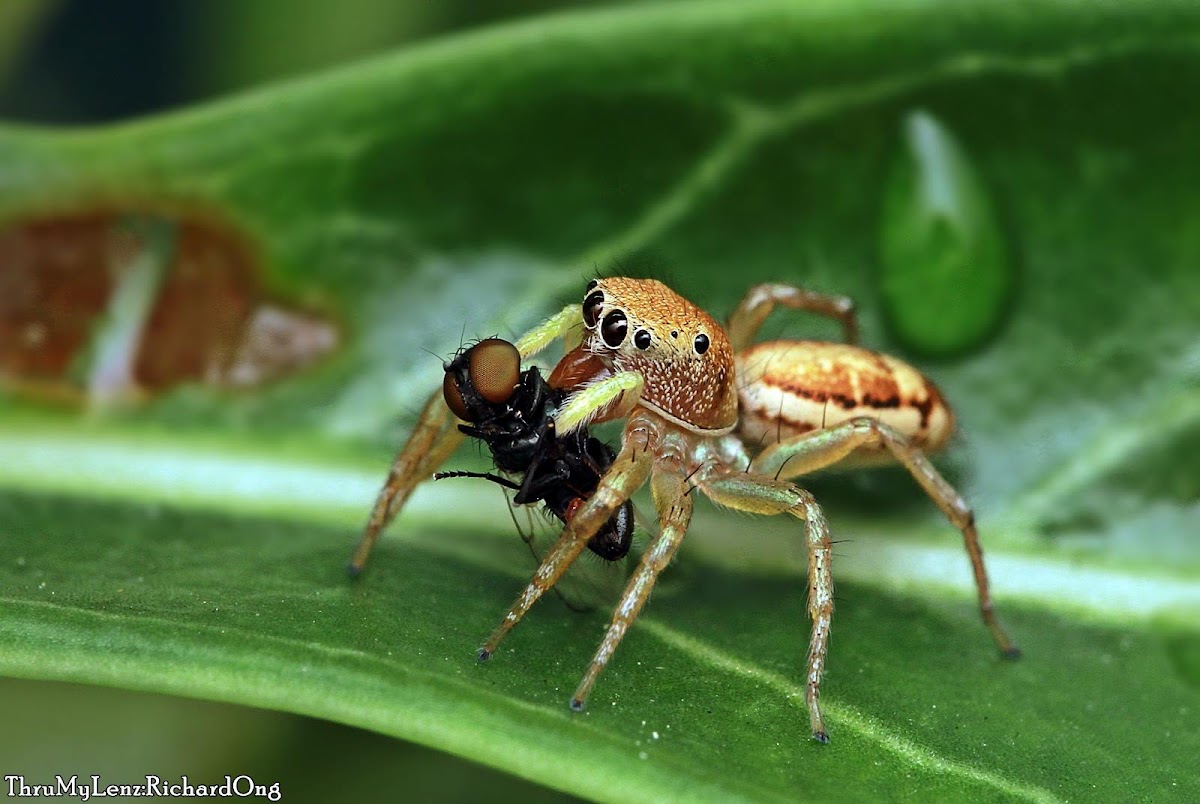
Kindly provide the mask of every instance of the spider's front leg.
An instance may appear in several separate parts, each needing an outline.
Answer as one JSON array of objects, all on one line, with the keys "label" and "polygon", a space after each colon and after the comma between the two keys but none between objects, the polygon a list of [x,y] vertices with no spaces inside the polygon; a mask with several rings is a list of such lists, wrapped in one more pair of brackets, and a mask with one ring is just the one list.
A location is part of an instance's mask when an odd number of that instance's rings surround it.
[{"label": "spider's front leg", "polygon": [[601,644],[571,700],[570,705],[573,710],[581,711],[594,684],[630,626],[646,603],[658,576],[671,560],[682,541],[691,518],[692,502],[684,476],[675,465],[655,463],[652,479],[652,491],[662,530],[643,555],[638,567],[630,579],[614,612],[614,616]]},{"label": "spider's front leg", "polygon": [[602,477],[595,491],[580,507],[565,527],[560,537],[543,559],[527,587],[516,600],[505,617],[478,653],[479,660],[489,659],[504,638],[544,593],[554,586],[587,545],[588,541],[613,515],[646,480],[652,463],[651,445],[655,434],[634,419],[627,426],[622,439],[622,449],[607,473]]},{"label": "spider's front leg", "polygon": [[762,324],[778,303],[791,309],[810,312],[839,321],[842,325],[846,344],[856,344],[858,340],[858,327],[855,302],[846,296],[824,294],[784,284],[766,283],[751,287],[730,317],[726,329],[734,352],[739,352],[749,347]]},{"label": "spider's front leg", "polygon": [[[418,484],[429,478],[436,469],[451,456],[463,439],[463,435],[457,428],[458,421],[445,404],[442,391],[437,391],[427,400],[409,439],[396,455],[386,480],[378,495],[347,569],[352,577],[360,574],[383,531],[407,501]],[[527,358],[539,352],[561,337],[567,340],[568,349],[578,337],[578,330],[582,320],[579,305],[572,303],[522,337],[515,345],[521,357]]]},{"label": "spider's front leg", "polygon": [[809,586],[808,607],[812,625],[806,664],[805,696],[813,738],[823,743],[829,742],[828,734],[819,705],[821,681],[824,673],[833,609],[832,544],[827,523],[821,509],[811,494],[790,482],[775,480],[768,476],[735,471],[717,464],[701,474],[698,485],[705,495],[720,505],[756,514],[771,515],[787,513],[805,521],[809,567]]},{"label": "spider's front leg", "polygon": [[1007,658],[1018,658],[1021,652],[1000,624],[994,612],[989,583],[972,509],[920,450],[915,447],[897,430],[870,417],[859,417],[832,428],[807,433],[770,446],[754,459],[749,470],[754,472],[794,478],[832,465],[859,449],[884,447],[909,472],[962,535],[972,568],[982,617],[1001,653]]}]

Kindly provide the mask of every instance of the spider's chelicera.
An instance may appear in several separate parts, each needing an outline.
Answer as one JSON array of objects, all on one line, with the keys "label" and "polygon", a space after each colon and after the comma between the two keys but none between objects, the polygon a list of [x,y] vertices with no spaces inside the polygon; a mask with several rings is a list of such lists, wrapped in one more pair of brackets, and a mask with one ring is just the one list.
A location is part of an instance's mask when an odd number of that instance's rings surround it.
[{"label": "spider's chelicera", "polygon": [[[705,312],[657,280],[614,277],[589,282],[582,305],[570,305],[516,343],[518,356],[529,357],[562,336],[571,348],[552,376],[570,377],[557,385],[574,389],[552,415],[558,439],[594,422],[625,418],[620,449],[584,502],[573,505],[561,535],[478,656],[486,660],[536,601],[559,580],[572,563],[623,509],[636,489],[650,482],[661,526],[629,580],[605,636],[569,705],[581,711],[599,674],[647,600],[657,578],[679,547],[690,521],[695,489],[724,507],[760,514],[789,514],[805,522],[811,630],[804,682],[813,738],[829,741],[819,702],[834,606],[829,527],[815,498],[790,480],[845,460],[863,463],[894,459],[904,466],[962,534],[975,577],[982,616],[1002,654],[1011,658],[1020,654],[996,619],[972,511],[923,454],[941,447],[953,432],[954,416],[934,385],[913,368],[895,358],[858,347],[855,312],[850,300],[772,283],[751,288],[724,328]],[[407,445],[399,452],[366,527],[351,569],[361,569],[379,533],[417,485],[446,459],[463,436],[440,394],[431,399]],[[786,340],[752,344],[758,329],[776,304],[833,317],[844,325],[846,343]],[[474,384],[486,398],[493,385],[483,374]],[[497,385],[496,399],[514,387],[506,379]]]}]

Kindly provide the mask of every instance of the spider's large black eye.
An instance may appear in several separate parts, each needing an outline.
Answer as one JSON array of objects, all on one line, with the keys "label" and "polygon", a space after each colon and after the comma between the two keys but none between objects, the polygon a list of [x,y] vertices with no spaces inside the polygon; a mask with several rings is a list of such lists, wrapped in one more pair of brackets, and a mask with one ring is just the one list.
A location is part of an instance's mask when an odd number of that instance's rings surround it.
[{"label": "spider's large black eye", "polygon": [[626,337],[628,326],[626,315],[620,310],[613,310],[604,317],[601,327],[601,334],[606,344],[611,347],[618,347]]},{"label": "spider's large black eye", "polygon": [[697,354],[702,355],[707,351],[710,345],[709,337],[705,334],[702,333],[697,335],[694,341],[694,348]]},{"label": "spider's large black eye", "polygon": [[595,328],[605,298],[603,291],[596,291],[585,298],[583,305],[583,319],[588,328]]},{"label": "spider's large black eye", "polygon": [[646,330],[642,329],[635,332],[634,337],[634,343],[637,348],[644,350],[650,347],[652,340],[652,335]]},{"label": "spider's large black eye", "polygon": [[585,292],[590,291],[598,285],[598,279],[593,279],[588,282],[586,287]]}]

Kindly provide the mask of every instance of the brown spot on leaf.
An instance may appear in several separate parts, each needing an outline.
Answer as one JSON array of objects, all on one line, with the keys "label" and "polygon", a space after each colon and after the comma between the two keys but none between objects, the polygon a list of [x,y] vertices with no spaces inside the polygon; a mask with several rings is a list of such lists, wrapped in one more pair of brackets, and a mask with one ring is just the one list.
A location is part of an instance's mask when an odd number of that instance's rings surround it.
[{"label": "brown spot on leaf", "polygon": [[[224,386],[252,387],[300,370],[333,351],[339,341],[336,327],[315,314],[298,311],[266,296],[255,251],[246,238],[209,218],[157,216],[113,210],[20,220],[0,227],[0,385],[61,397],[69,391],[81,396],[100,333],[112,324],[114,298],[136,261],[147,258],[162,260],[162,277],[137,329],[139,334],[128,357],[134,393],[155,394],[180,384],[199,382]],[[139,234],[138,222],[153,221],[173,228],[169,247],[147,255],[155,247]]]},{"label": "brown spot on leaf", "polygon": [[0,375],[32,382],[62,380],[76,354],[87,344],[94,322],[105,309],[115,283],[105,256],[115,249],[116,242],[109,217],[95,215],[66,220],[34,221],[0,230]]}]

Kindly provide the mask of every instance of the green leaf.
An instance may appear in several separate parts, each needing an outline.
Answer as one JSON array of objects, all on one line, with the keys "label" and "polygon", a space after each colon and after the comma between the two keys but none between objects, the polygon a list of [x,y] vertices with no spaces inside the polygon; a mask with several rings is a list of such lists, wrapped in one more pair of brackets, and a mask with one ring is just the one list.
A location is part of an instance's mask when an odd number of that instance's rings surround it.
[{"label": "green leaf", "polygon": [[[0,670],[12,676],[81,681],[302,712],[419,741],[576,794],[611,800],[869,798],[1088,800],[1200,798],[1197,650],[1200,642],[1200,449],[1200,164],[1192,158],[1200,82],[1200,7],[1170,2],[879,3],[670,4],[555,16],[414,48],[393,57],[165,117],[90,131],[0,130],[0,216],[9,228],[101,211],[226,229],[249,246],[237,265],[278,299],[338,323],[341,337],[333,357],[274,385],[236,392],[194,381],[165,388],[138,410],[98,419],[39,407],[14,392],[0,408]],[[899,471],[813,479],[837,535],[838,606],[825,691],[833,744],[809,742],[799,677],[807,633],[803,555],[795,525],[700,510],[681,556],[600,681],[585,715],[565,706],[607,619],[543,601],[485,667],[471,656],[533,567],[494,490],[464,482],[418,492],[362,579],[351,585],[341,568],[415,405],[441,381],[438,360],[466,337],[516,333],[580,293],[585,275],[631,253],[652,254],[683,293],[722,316],[754,281],[788,281],[857,298],[866,343],[905,355],[886,327],[878,240],[900,122],[924,108],[954,135],[993,212],[1018,281],[987,343],[939,362],[919,361],[955,405],[963,432],[943,464],[977,509],[1002,616],[1026,652],[1019,664],[999,663],[972,605],[969,572],[954,533]],[[780,314],[766,325],[768,337],[835,336],[832,326]]]}]

